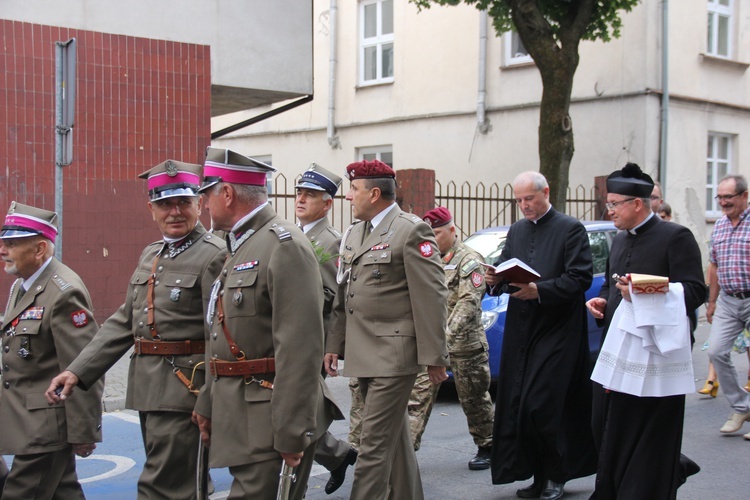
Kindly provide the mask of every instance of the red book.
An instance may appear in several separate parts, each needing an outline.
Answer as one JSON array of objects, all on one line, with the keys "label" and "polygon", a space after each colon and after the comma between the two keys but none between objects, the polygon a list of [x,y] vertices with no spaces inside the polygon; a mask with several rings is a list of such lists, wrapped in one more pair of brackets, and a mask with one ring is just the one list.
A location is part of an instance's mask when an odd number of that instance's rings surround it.
[{"label": "red book", "polygon": [[541,277],[539,273],[523,262],[516,258],[512,258],[496,266],[494,266],[487,264],[481,264],[491,270],[501,278],[511,283],[530,283],[536,281]]}]

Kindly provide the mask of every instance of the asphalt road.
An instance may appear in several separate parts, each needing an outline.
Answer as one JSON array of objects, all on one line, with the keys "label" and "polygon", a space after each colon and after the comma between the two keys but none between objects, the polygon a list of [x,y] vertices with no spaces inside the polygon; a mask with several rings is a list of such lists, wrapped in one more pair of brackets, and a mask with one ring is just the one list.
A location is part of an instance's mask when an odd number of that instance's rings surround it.
[{"label": "asphalt road", "polygon": [[[702,466],[702,471],[679,490],[678,498],[689,500],[750,498],[750,442],[743,439],[742,434],[750,431],[750,424],[745,425],[742,433],[726,436],[717,432],[729,413],[729,407],[719,391],[719,397],[714,399],[696,394],[687,396],[683,452]],[[464,416],[455,396],[448,391],[441,391],[441,396],[436,405],[424,436],[418,456],[426,499],[516,499],[515,490],[528,483],[495,486],[491,484],[489,471],[469,471],[466,464],[476,451],[468,432]],[[88,499],[115,500],[136,498],[136,482],[144,460],[136,413],[128,411],[114,411],[104,415],[104,441],[90,458],[78,460],[78,470]],[[339,491],[329,496],[323,491],[329,472],[316,465],[309,482],[308,499],[348,499],[351,488],[352,469],[348,470],[347,480]],[[702,325],[696,333],[697,339],[694,360],[697,388],[702,387],[707,371],[707,355],[700,348],[708,333],[708,325]],[[566,486],[566,499],[587,499],[593,490],[593,476],[569,482]],[[232,479],[227,470],[212,470],[216,493],[210,498],[225,499]],[[345,414],[349,406],[347,378],[339,377],[328,381]],[[331,429],[336,436],[346,440],[349,425],[344,421],[334,423]],[[733,355],[734,360],[743,379],[748,367],[747,356]]]}]

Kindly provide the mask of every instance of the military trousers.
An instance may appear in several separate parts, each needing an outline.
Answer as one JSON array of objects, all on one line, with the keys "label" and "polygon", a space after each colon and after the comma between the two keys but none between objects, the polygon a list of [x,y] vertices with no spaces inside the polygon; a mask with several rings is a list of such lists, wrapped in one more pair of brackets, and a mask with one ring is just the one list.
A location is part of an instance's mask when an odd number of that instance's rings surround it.
[{"label": "military trousers", "polygon": [[[229,467],[230,474],[234,477],[227,500],[262,499],[275,499],[277,494],[283,462],[280,454],[279,457],[269,460],[242,465]],[[300,465],[295,470],[296,479],[292,485],[289,496],[290,500],[302,500],[305,495],[317,445],[317,441],[313,441],[304,452]]]},{"label": "military trousers", "polygon": [[[474,351],[450,354],[451,367],[457,394],[468,424],[469,431],[477,447],[491,447],[494,416],[493,405],[489,391],[491,379],[487,351],[481,347]],[[426,368],[419,373],[410,397],[408,406],[411,433],[414,449],[418,450],[421,445],[421,438],[431,414],[440,386],[430,383]]]},{"label": "military trousers", "polygon": [[2,493],[2,500],[22,499],[27,500],[76,500],[85,498],[83,491],[77,477],[75,465],[75,456],[70,445],[61,450],[46,453],[15,456]]},{"label": "military trousers", "polygon": [[354,473],[354,479],[350,499],[355,500],[368,500],[401,499],[420,500],[424,499],[420,473],[415,453],[411,441],[407,412],[408,398],[416,378],[416,374],[396,377],[359,378],[360,390],[364,400],[362,419],[362,429],[359,454]]},{"label": "military trousers", "polygon": [[139,412],[141,430],[146,457],[144,466],[138,481],[138,500],[172,499],[196,499],[196,475],[198,447],[200,435],[198,427],[191,421],[191,414],[182,412],[163,412]]}]

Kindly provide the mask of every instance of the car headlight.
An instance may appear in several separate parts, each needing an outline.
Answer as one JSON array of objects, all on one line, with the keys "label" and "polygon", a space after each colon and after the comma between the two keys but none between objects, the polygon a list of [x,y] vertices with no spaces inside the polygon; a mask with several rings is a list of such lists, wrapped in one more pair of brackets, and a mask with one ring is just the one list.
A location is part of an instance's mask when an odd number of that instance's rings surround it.
[{"label": "car headlight", "polygon": [[485,331],[489,330],[496,322],[498,317],[498,313],[493,311],[482,311],[481,315],[481,319],[482,325]]}]

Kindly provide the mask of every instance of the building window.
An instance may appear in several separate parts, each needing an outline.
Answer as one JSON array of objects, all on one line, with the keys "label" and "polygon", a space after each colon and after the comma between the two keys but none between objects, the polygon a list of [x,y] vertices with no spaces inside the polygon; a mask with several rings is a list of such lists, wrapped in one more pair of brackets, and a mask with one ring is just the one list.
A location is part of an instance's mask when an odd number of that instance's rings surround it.
[{"label": "building window", "polygon": [[706,195],[706,205],[707,209],[706,214],[709,217],[720,217],[722,213],[719,204],[714,198],[717,193],[718,185],[721,179],[728,174],[733,172],[732,159],[732,149],[733,137],[727,134],[709,133],[707,146]]},{"label": "building window", "polygon": [[731,58],[732,34],[732,0],[708,0],[707,54],[718,57]]},{"label": "building window", "polygon": [[364,147],[358,149],[358,157],[360,161],[365,160],[371,161],[374,160],[378,160],[388,165],[393,168],[393,159],[392,146],[386,146]]},{"label": "building window", "polygon": [[394,41],[393,18],[393,0],[368,0],[360,2],[360,84],[364,85],[393,82],[394,76]]},{"label": "building window", "polygon": [[[273,175],[271,172],[267,172],[266,177],[266,185],[269,196],[274,194],[274,190]],[[253,156],[254,159],[264,163],[270,166],[274,166],[273,165],[272,155],[260,155],[256,156]]]},{"label": "building window", "polygon": [[505,66],[509,66],[521,64],[533,63],[533,59],[525,48],[521,39],[517,32],[513,31],[511,32],[506,32],[503,36],[503,41],[505,49]]}]

